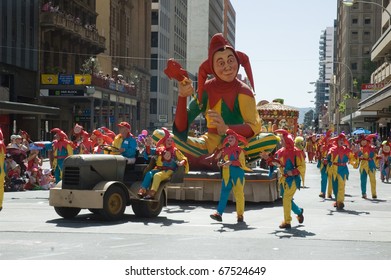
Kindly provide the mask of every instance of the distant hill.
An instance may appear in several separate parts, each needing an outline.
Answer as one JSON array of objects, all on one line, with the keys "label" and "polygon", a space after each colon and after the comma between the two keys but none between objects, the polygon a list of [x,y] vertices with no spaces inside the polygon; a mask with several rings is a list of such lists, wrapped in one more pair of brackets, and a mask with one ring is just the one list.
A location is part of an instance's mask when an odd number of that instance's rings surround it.
[{"label": "distant hill", "polygon": [[304,122],[304,117],[305,113],[306,113],[311,110],[314,110],[314,107],[300,108],[295,107],[291,106],[294,108],[298,110],[299,110],[299,118],[298,123],[300,124]]}]

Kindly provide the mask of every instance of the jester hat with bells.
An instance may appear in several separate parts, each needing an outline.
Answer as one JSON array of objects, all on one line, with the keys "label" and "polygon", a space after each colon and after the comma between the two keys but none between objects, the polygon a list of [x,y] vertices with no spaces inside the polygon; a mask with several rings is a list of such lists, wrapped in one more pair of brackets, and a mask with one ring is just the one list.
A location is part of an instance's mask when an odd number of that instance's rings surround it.
[{"label": "jester hat with bells", "polygon": [[164,134],[163,138],[162,138],[157,142],[156,147],[159,154],[165,151],[168,151],[172,153],[170,154],[173,154],[175,150],[175,143],[173,140],[172,146],[169,148],[166,147],[166,140],[169,138],[173,138],[173,137],[170,132],[169,132],[167,128],[163,127],[162,128]]},{"label": "jester hat with bells", "polygon": [[52,128],[50,132],[55,134],[57,137],[56,141],[53,141],[53,146],[57,149],[59,150],[66,147],[68,144],[72,146],[73,149],[74,147],[74,146],[72,142],[68,140],[68,137],[65,132],[58,128]]},{"label": "jester hat with bells", "polygon": [[338,142],[341,138],[343,141],[344,145],[347,145],[345,146],[350,147],[350,144],[344,133],[340,133],[340,134],[334,137],[330,138],[330,142],[334,144],[334,145],[338,145]]},{"label": "jester hat with bells", "polygon": [[391,151],[391,143],[389,141],[385,140],[386,141],[383,141],[381,145],[382,149],[382,153],[385,155],[389,155]]},{"label": "jester hat with bells", "polygon": [[284,129],[278,129],[273,132],[276,134],[281,134],[283,139],[285,143],[285,148],[288,150],[294,150],[295,146],[294,145],[294,140],[292,134],[291,134],[287,131]]},{"label": "jester hat with bells", "polygon": [[[359,136],[356,141],[356,143],[358,143],[361,147],[365,147],[370,146],[370,145],[372,141],[372,139],[376,138],[378,136],[375,134],[370,134],[366,136],[364,135],[359,135]],[[362,144],[362,141],[365,141],[363,140],[367,141],[365,145]]]},{"label": "jester hat with bells", "polygon": [[[228,42],[221,33],[217,33],[211,38],[208,54],[208,59],[206,60],[200,65],[198,75],[198,99],[201,105],[202,101],[202,95],[205,88],[209,93],[210,91],[209,98],[210,108],[213,108],[219,100],[223,99],[230,109],[233,110],[234,103],[239,89],[241,93],[244,93],[253,96],[253,92],[243,83],[236,79],[231,82],[225,82],[219,79],[213,68],[213,57],[216,52],[228,49],[232,50],[239,65],[243,66],[247,76],[254,91],[254,84],[251,66],[248,56],[242,52],[235,50]],[[210,81],[207,81],[208,75],[210,75],[213,74],[215,78]]]}]

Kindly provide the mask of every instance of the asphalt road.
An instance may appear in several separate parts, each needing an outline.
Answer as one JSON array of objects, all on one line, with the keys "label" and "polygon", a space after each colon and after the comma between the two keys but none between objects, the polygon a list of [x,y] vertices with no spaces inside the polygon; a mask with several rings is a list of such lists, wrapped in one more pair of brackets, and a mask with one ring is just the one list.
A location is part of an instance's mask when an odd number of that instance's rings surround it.
[{"label": "asphalt road", "polygon": [[307,164],[306,187],[296,193],[295,200],[304,210],[305,222],[300,226],[294,218],[291,230],[282,230],[277,226],[281,223],[283,215],[281,201],[270,203],[246,203],[245,223],[237,225],[234,205],[230,203],[221,223],[212,220],[208,217],[216,209],[216,202],[172,201],[163,210],[159,217],[151,219],[143,219],[135,217],[130,206],[126,210],[125,220],[117,222],[106,222],[84,209],[74,220],[65,220],[58,216],[48,204],[49,191],[33,191],[5,193],[3,209],[0,213],[0,260],[168,260],[351,260],[391,260],[391,184],[383,183],[378,179],[378,199],[361,199],[358,171],[351,168],[350,179],[347,184],[345,207],[345,211],[335,211],[332,200],[319,198],[320,184],[320,173],[314,164]]}]

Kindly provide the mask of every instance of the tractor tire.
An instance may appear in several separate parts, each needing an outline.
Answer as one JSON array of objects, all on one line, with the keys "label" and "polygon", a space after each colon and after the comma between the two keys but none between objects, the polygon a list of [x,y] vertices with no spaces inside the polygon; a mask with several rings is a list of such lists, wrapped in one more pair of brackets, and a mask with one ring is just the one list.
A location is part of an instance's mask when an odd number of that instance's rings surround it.
[{"label": "tractor tire", "polygon": [[110,188],[105,192],[103,200],[103,209],[100,210],[100,214],[107,220],[109,221],[113,221],[122,219],[125,211],[126,205],[126,195],[124,191],[121,187],[117,186],[113,185],[115,186],[108,187]]},{"label": "tractor tire", "polygon": [[71,219],[75,217],[79,214],[81,210],[80,208],[66,207],[54,207],[56,213],[60,216],[66,219]]},{"label": "tractor tire", "polygon": [[160,196],[158,200],[136,200],[132,201],[132,207],[134,214],[138,217],[148,218],[152,218],[156,217],[160,214],[163,207],[165,203],[165,192],[163,191]]}]

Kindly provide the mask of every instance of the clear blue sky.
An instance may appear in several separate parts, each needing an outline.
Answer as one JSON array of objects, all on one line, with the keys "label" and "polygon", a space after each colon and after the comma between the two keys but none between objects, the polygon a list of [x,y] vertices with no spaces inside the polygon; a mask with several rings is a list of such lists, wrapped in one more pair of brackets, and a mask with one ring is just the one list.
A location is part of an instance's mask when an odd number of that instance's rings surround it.
[{"label": "clear blue sky", "polygon": [[236,49],[246,53],[250,58],[254,77],[256,98],[257,102],[264,100],[271,101],[276,98],[283,98],[286,105],[297,107],[313,107],[314,94],[308,94],[307,91],[314,91],[314,86],[308,83],[318,80],[319,54],[319,44],[321,31],[332,26],[337,14],[337,0],[285,0],[281,1],[265,0],[230,0],[236,12]]}]

